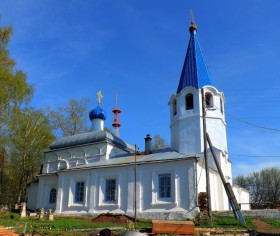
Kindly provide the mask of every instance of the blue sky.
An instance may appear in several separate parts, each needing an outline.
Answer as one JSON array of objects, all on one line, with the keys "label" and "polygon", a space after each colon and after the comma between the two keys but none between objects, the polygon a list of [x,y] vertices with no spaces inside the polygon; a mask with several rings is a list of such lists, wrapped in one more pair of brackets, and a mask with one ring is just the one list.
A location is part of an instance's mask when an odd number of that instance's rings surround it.
[{"label": "blue sky", "polygon": [[[196,0],[78,0],[0,0],[1,25],[13,25],[14,33],[9,47],[11,55],[18,63],[17,68],[27,73],[29,83],[33,84],[36,90],[32,105],[38,108],[65,104],[69,98],[87,98],[91,100],[90,108],[97,106],[96,94],[99,89],[103,94],[102,106],[107,112],[106,126],[110,127],[113,117],[111,110],[114,105],[115,93],[118,92],[118,104],[122,108],[120,133],[122,138],[144,149],[144,137],[148,132],[152,136],[159,134],[169,142],[169,109],[167,104],[171,95],[176,92],[189,38],[189,10],[193,9],[198,30],[198,38],[210,73],[216,87],[225,94],[226,100],[225,108],[227,125],[229,156],[233,163],[233,175],[244,174],[267,167],[280,167],[280,152],[278,148],[280,141],[280,110],[278,105],[280,89],[280,26],[280,0],[245,0],[210,1]],[[248,123],[270,128],[275,130],[259,128]]]}]

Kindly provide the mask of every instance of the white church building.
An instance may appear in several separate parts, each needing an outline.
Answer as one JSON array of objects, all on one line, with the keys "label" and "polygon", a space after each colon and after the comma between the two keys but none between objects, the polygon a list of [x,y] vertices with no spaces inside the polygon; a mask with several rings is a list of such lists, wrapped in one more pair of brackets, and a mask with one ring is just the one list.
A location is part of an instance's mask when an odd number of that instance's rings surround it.
[{"label": "white church building", "polygon": [[[206,186],[205,165],[203,153],[204,147],[203,136],[202,101],[202,87],[204,92],[206,111],[206,126],[226,180],[232,184],[231,162],[228,158],[228,154],[225,115],[224,109],[225,99],[224,94],[214,87],[208,72],[198,43],[196,26],[192,23],[189,29],[190,33],[190,38],[182,71],[177,90],[169,99],[170,119],[171,147],[168,149],[151,151],[151,138],[147,134],[144,152],[135,154],[135,147],[119,137],[104,130],[105,112],[98,103],[97,107],[90,112],[90,119],[92,123],[92,130],[89,132],[61,138],[53,142],[44,153],[43,167],[37,181],[30,185],[28,195],[28,208],[52,208],[55,214],[76,215],[96,215],[107,212],[134,215],[135,207],[139,218],[160,218],[165,219],[194,217],[198,210],[198,196],[200,192],[206,192]],[[230,210],[230,205],[220,177],[209,152],[210,182],[212,210]],[[248,196],[245,190],[241,194]],[[249,203],[249,197],[243,201]]]}]

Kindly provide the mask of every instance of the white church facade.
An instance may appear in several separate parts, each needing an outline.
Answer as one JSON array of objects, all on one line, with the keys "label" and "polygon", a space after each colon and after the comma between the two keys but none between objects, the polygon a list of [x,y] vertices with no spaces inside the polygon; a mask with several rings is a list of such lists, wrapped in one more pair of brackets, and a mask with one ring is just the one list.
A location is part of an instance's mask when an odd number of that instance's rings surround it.
[{"label": "white church facade", "polygon": [[[160,218],[165,219],[194,217],[198,210],[198,194],[206,191],[203,134],[202,103],[202,95],[205,99],[206,111],[206,126],[227,182],[232,183],[231,162],[228,158],[226,127],[224,108],[225,99],[223,93],[217,90],[213,85],[202,56],[196,34],[197,28],[193,23],[190,27],[190,39],[177,91],[169,98],[170,116],[171,148],[151,152],[151,139],[148,135],[145,139],[146,147],[143,153],[136,153],[136,148],[117,136],[104,131],[105,112],[99,105],[89,113],[92,124],[92,131],[68,137],[64,137],[53,142],[44,153],[44,159],[42,171],[38,177],[38,181],[31,184],[29,190],[27,208],[38,208],[53,209],[55,214],[76,215],[96,215],[107,212],[134,215],[135,207],[139,218]],[[216,168],[209,152],[209,164],[210,170],[209,177],[211,189],[211,200],[212,210],[226,210],[230,208],[228,199]]]}]

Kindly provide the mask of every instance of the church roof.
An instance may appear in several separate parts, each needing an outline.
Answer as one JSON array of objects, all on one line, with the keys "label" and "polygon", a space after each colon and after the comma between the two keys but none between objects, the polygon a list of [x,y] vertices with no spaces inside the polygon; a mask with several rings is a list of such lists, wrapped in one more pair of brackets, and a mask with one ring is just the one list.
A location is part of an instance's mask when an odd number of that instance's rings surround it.
[{"label": "church roof", "polygon": [[110,133],[103,130],[98,130],[100,131],[94,131],[75,135],[61,138],[53,142],[49,147],[51,150],[56,149],[64,148],[66,147],[70,147],[87,144],[96,143],[104,141],[106,141],[116,145],[120,147],[120,148],[134,150],[134,146],[130,144],[129,144],[120,138]]},{"label": "church roof", "polygon": [[[195,155],[188,155],[184,154],[174,151],[168,149],[164,149],[148,155],[137,155],[137,164],[141,164],[159,162],[165,162],[179,160],[183,160],[187,159],[196,158]],[[127,154],[127,155],[120,157],[111,158],[106,160],[107,159],[100,160],[100,161],[74,167],[70,169],[66,169],[65,171],[70,170],[87,169],[109,167],[126,165],[130,165],[135,163],[135,156],[130,154]]]},{"label": "church roof", "polygon": [[202,54],[196,33],[197,29],[198,28],[192,22],[191,25],[189,29],[190,33],[190,38],[185,59],[183,66],[179,83],[177,91],[177,95],[184,88],[188,86],[190,86],[194,87],[198,89],[201,88],[206,85],[213,85],[209,74]]}]

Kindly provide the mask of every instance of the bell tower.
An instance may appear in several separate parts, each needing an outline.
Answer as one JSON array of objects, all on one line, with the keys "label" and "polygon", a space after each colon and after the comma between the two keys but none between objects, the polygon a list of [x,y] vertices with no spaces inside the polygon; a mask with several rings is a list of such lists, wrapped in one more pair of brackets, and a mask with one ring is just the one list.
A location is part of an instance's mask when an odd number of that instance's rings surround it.
[{"label": "bell tower", "polygon": [[[206,126],[214,147],[218,149],[226,155],[227,153],[227,146],[226,127],[224,109],[224,105],[225,101],[224,94],[214,87],[200,48],[197,36],[197,27],[193,21],[189,27],[190,37],[187,50],[177,90],[171,97],[169,101],[170,115],[171,149],[189,155],[199,154],[202,153],[204,148],[203,143],[202,97],[204,95],[206,111]],[[202,94],[202,89],[203,88],[204,94]]]}]

